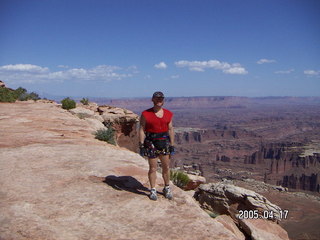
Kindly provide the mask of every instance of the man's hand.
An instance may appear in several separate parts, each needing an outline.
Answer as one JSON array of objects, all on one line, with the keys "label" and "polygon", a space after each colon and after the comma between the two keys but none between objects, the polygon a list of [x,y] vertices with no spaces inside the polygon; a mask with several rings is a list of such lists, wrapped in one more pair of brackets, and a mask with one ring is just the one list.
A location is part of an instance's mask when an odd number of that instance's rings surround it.
[{"label": "man's hand", "polygon": [[141,152],[139,152],[142,157],[147,156],[147,149],[145,148],[143,143],[139,143],[139,151]]},{"label": "man's hand", "polygon": [[169,146],[169,152],[171,156],[172,154],[172,157],[175,153],[175,149],[174,146],[170,145],[172,146]]}]

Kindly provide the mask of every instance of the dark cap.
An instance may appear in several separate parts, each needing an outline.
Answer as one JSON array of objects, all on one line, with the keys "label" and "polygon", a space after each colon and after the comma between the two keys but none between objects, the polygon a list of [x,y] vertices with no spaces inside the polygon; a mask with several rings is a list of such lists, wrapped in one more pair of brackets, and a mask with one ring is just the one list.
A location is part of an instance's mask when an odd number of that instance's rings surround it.
[{"label": "dark cap", "polygon": [[157,97],[161,97],[164,98],[164,94],[162,92],[158,91],[154,93],[152,97],[153,98]]}]

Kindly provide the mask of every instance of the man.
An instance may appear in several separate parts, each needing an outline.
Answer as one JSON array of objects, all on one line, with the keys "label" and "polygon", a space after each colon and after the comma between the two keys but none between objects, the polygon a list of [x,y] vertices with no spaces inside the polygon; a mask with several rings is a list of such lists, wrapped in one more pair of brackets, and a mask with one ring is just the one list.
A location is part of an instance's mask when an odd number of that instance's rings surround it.
[{"label": "man", "polygon": [[172,112],[166,109],[162,108],[164,104],[164,94],[161,92],[155,92],[152,97],[153,107],[142,112],[140,120],[139,138],[140,142],[139,144],[140,148],[140,156],[148,156],[149,170],[148,174],[151,190],[149,196],[151,200],[157,200],[157,192],[155,187],[157,174],[157,159],[160,158],[162,169],[162,175],[165,186],[163,190],[164,196],[169,199],[172,199],[172,193],[169,185],[170,181],[170,155],[174,155],[174,132],[172,120],[173,114]]}]

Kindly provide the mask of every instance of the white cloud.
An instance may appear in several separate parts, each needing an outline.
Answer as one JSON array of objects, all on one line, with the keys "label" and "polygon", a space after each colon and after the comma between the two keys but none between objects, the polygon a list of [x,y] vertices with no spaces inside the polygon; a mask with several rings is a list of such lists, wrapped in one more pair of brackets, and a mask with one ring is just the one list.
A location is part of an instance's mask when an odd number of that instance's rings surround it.
[{"label": "white cloud", "polygon": [[189,70],[191,71],[204,72],[205,70],[203,68],[199,67],[190,67]]},{"label": "white cloud", "polygon": [[59,71],[50,71],[49,68],[28,64],[17,64],[15,65],[10,65],[0,66],[0,79],[17,83],[26,82],[31,83],[35,83],[53,81],[64,81],[68,80],[83,81],[105,81],[107,82],[115,80],[119,80],[131,77],[136,69],[131,68],[131,72],[125,71],[121,68],[117,66],[101,65],[91,68],[74,68],[66,69]]},{"label": "white cloud", "polygon": [[232,68],[224,69],[223,72],[230,74],[241,74],[239,75],[247,74],[247,72],[244,68],[240,67],[230,67]]},{"label": "white cloud", "polygon": [[224,73],[229,74],[246,74],[248,73],[244,67],[243,67],[238,63],[230,64],[225,62],[221,62],[217,60],[201,61],[191,61],[181,60],[174,63],[178,67],[187,67],[191,71],[205,72],[205,69],[212,68],[218,70],[222,70]]},{"label": "white cloud", "polygon": [[167,64],[165,62],[161,62],[159,63],[154,65],[155,68],[160,69],[166,69],[167,68]]},{"label": "white cloud", "polygon": [[274,72],[277,74],[289,74],[295,71],[293,70],[295,69],[291,69],[287,70],[281,70]]},{"label": "white cloud", "polygon": [[316,76],[320,74],[320,71],[310,70],[306,70],[305,69],[304,74],[314,76]]},{"label": "white cloud", "polygon": [[257,61],[257,64],[271,63],[275,63],[277,61],[275,60],[265,59],[261,59]]},{"label": "white cloud", "polygon": [[26,72],[41,73],[46,72],[50,69],[46,68],[44,68],[36,65],[28,64],[16,64],[14,65],[8,65],[0,66],[0,71],[17,72]]},{"label": "white cloud", "polygon": [[178,75],[173,75],[169,77],[172,79],[177,79],[181,77]]}]

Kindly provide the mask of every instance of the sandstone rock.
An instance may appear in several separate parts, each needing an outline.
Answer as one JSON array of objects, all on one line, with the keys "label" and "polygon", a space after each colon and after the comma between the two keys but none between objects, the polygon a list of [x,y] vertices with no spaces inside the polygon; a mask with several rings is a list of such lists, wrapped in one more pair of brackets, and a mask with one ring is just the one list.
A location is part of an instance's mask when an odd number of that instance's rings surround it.
[{"label": "sandstone rock", "polygon": [[4,82],[0,80],[0,87],[4,87],[5,88],[6,87]]},{"label": "sandstone rock", "polygon": [[88,105],[78,104],[76,108],[68,110],[73,114],[77,115],[79,118],[84,119],[90,124],[91,124],[95,131],[107,127],[112,127],[116,131],[115,137],[117,145],[128,149],[136,152],[138,148],[138,137],[137,128],[138,116],[131,111],[124,109],[108,106],[99,106],[95,103],[90,102]]},{"label": "sandstone rock", "polygon": [[277,224],[273,222],[261,219],[242,219],[244,220],[240,220],[240,224],[244,231],[250,236],[252,240],[289,240],[288,233],[282,228]]},{"label": "sandstone rock", "polygon": [[92,117],[90,118],[94,117],[95,113],[92,110],[81,107],[78,107],[68,110],[72,113],[76,115],[80,118],[87,118]]},{"label": "sandstone rock", "polygon": [[89,102],[88,105],[85,105],[81,103],[77,103],[77,108],[78,106],[84,108],[91,110],[95,112],[98,112],[98,107],[99,107],[97,103],[93,102]]},{"label": "sandstone rock", "polygon": [[[100,113],[94,111],[94,107],[91,106],[95,106],[92,104],[87,106],[88,105],[77,106],[76,108],[68,110],[71,112],[71,113],[77,116],[81,119],[85,119],[89,118],[96,119],[102,123],[104,121],[102,117],[98,114]],[[86,106],[88,107],[85,107]]]},{"label": "sandstone rock", "polygon": [[198,176],[190,174],[188,174],[188,176],[190,180],[183,189],[187,191],[196,189],[200,184],[202,184],[206,183],[206,179],[202,176]]},{"label": "sandstone rock", "polygon": [[95,131],[102,129],[107,129],[102,122],[96,119],[92,118],[86,118],[85,120],[94,130]]},{"label": "sandstone rock", "polygon": [[105,126],[112,126],[116,131],[116,141],[119,146],[124,147],[137,153],[138,147],[138,133],[137,128],[138,128],[137,124],[139,120],[139,117],[131,111],[125,109],[108,106],[104,105],[98,107],[98,111],[102,118],[103,118],[103,122]]},{"label": "sandstone rock", "polygon": [[[0,103],[1,126],[0,131],[0,187],[0,239],[30,240],[35,239],[139,239],[143,240],[154,239],[202,239],[242,239],[220,222],[210,218],[187,193],[178,188],[173,186],[174,198],[171,202],[160,194],[157,202],[150,201],[147,196],[148,192],[147,162],[137,154],[94,139],[92,132],[93,128],[87,122],[76,117],[53,104],[19,102],[14,104]],[[159,174],[157,182],[157,189],[163,189],[162,180]]]},{"label": "sandstone rock", "polygon": [[104,119],[108,120],[111,119],[111,120],[116,119],[120,117],[125,118],[128,120],[133,118],[134,119],[137,121],[138,121],[139,117],[131,111],[126,109],[113,107],[104,105],[105,106],[99,106],[98,108],[98,112],[102,115]]},{"label": "sandstone rock", "polygon": [[257,210],[261,213],[264,211],[272,212],[274,218],[271,220],[280,220],[280,214],[281,208],[276,205],[271,203],[264,197],[256,192],[232,185],[232,184],[221,182],[217,183],[204,184],[200,185],[199,189],[196,195],[201,205],[210,210],[217,212],[221,214],[227,214],[231,215],[235,219],[237,219],[236,215],[238,210]]},{"label": "sandstone rock", "polygon": [[232,218],[230,216],[226,215],[219,215],[219,216],[215,218],[215,220],[223,224],[225,228],[229,229],[231,231],[240,239],[246,239],[244,235],[239,229],[235,223],[234,223]]}]

